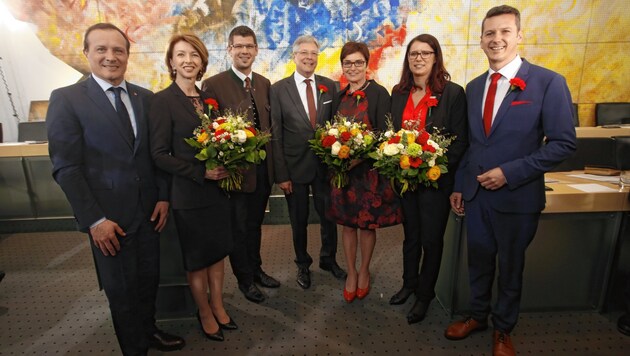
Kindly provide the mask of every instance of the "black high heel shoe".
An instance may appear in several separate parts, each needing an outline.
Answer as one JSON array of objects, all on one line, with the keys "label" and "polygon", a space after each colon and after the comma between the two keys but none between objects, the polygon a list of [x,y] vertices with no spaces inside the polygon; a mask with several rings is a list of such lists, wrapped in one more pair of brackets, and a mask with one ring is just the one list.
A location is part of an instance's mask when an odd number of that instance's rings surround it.
[{"label": "black high heel shoe", "polygon": [[238,329],[238,325],[234,322],[233,318],[228,315],[229,319],[230,319],[228,323],[222,324],[215,316],[215,319],[217,322],[220,328],[220,329],[229,330],[236,330]]},{"label": "black high heel shoe", "polygon": [[206,337],[207,338],[214,341],[224,341],[224,336],[221,328],[219,324],[219,329],[217,332],[213,333],[207,333],[204,329],[199,312],[197,312],[197,318],[200,324],[202,332],[203,332]]}]

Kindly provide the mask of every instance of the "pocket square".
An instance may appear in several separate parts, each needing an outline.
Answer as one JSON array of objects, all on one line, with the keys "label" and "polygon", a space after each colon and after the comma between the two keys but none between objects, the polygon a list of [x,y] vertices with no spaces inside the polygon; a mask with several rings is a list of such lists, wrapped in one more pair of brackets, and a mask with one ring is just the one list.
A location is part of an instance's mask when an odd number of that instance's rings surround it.
[{"label": "pocket square", "polygon": [[519,105],[530,104],[533,102],[531,101],[513,101],[511,104],[511,106],[515,106]]},{"label": "pocket square", "polygon": [[328,104],[332,102],[332,100],[328,100],[330,101],[326,101],[321,104],[324,105]]}]

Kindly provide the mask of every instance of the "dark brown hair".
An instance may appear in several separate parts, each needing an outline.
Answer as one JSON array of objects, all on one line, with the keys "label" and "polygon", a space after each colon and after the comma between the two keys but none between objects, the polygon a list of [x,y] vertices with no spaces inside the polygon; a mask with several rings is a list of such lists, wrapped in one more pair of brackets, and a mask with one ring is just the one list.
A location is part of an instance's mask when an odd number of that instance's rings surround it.
[{"label": "dark brown hair", "polygon": [[88,36],[92,31],[97,30],[113,30],[118,32],[122,35],[126,42],[126,47],[127,53],[129,53],[130,47],[130,42],[126,34],[120,29],[116,26],[110,23],[98,23],[89,27],[86,31],[84,35],[83,46],[83,50],[84,52],[89,49]]},{"label": "dark brown hair", "polygon": [[170,60],[173,54],[175,44],[181,41],[188,43],[198,52],[202,61],[202,68],[197,76],[197,80],[200,80],[205,72],[208,64],[208,59],[209,55],[206,47],[199,37],[193,34],[177,34],[173,35],[169,41],[169,45],[166,53],[165,60],[171,79],[175,80],[177,75],[173,73],[173,69],[171,65]]},{"label": "dark brown hair", "polygon": [[365,59],[366,63],[369,62],[370,53],[368,48],[366,44],[359,42],[355,42],[351,41],[344,44],[341,50],[340,59],[341,63],[349,55],[354,53],[358,53],[362,54]]},{"label": "dark brown hair", "polygon": [[515,17],[515,21],[518,32],[521,28],[520,14],[519,10],[513,7],[506,5],[501,5],[492,8],[487,12],[482,22],[482,26],[481,30],[483,34],[485,20],[489,18],[505,14],[513,14]]},{"label": "dark brown hair", "polygon": [[255,32],[250,28],[246,26],[241,25],[234,28],[233,28],[229,34],[228,41],[228,45],[232,45],[233,43],[234,36],[249,37],[253,37],[254,42],[257,46],[257,40]]},{"label": "dark brown hair", "polygon": [[414,85],[413,75],[410,69],[408,56],[412,45],[415,42],[420,42],[428,44],[434,50],[435,61],[428,80],[428,85],[432,93],[438,94],[442,93],[446,84],[450,79],[451,77],[444,65],[442,51],[438,40],[433,36],[429,34],[420,34],[414,38],[408,43],[404,58],[403,67],[400,82],[392,89],[399,92],[410,91]]}]

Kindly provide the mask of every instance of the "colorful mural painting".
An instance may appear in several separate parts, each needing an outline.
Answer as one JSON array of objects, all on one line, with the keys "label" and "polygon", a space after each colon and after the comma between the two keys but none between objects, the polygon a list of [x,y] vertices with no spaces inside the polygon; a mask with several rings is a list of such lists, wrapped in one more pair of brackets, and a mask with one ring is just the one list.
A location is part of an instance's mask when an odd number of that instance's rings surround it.
[{"label": "colorful mural painting", "polygon": [[[321,50],[318,72],[344,82],[339,63],[340,50],[344,42],[351,40],[366,42],[371,49],[370,76],[390,89],[398,81],[406,43],[419,33],[431,33],[439,39],[444,49],[446,65],[454,81],[463,85],[488,68],[479,45],[480,24],[486,11],[499,3],[495,1],[451,0],[201,0],[176,1],[156,0],[75,0],[71,1],[35,0],[2,0],[15,18],[35,25],[38,37],[51,53],[83,74],[90,72],[81,51],[83,31],[94,22],[111,22],[124,29],[133,42],[127,79],[157,91],[170,83],[164,62],[165,47],[171,34],[185,31],[194,32],[202,38],[210,50],[210,63],[206,76],[225,70],[230,64],[226,53],[227,35],[234,26],[242,24],[250,26],[257,33],[260,51],[254,66],[254,70],[276,81],[292,73],[291,44],[301,34],[312,34],[321,41]],[[523,57],[561,73],[566,77],[575,102],[580,104],[581,125],[594,125],[594,106],[595,102],[630,101],[630,84],[625,78],[630,77],[630,8],[624,0],[582,0],[548,1],[524,0],[520,1],[501,1],[521,9],[524,39],[520,52]]]}]

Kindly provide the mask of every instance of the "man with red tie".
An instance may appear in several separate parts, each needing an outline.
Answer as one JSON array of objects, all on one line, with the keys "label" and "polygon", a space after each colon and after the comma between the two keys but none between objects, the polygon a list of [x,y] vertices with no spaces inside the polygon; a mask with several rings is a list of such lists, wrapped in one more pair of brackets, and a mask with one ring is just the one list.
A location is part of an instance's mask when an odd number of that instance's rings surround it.
[{"label": "man with red tie", "polygon": [[[469,275],[471,287],[471,316],[452,324],[445,331],[446,338],[453,340],[465,339],[470,333],[486,329],[491,314],[495,355],[515,355],[509,335],[517,323],[521,294],[526,249],[536,234],[540,214],[545,205],[544,174],[572,154],[576,147],[575,130],[572,121],[572,99],[565,80],[560,74],[532,64],[519,56],[517,46],[522,40],[519,10],[502,4],[489,10],[482,23],[481,46],[487,57],[490,69],[467,85],[469,132],[470,145],[457,171],[454,191],[450,197],[452,209],[459,214],[466,214]],[[498,302],[491,308],[490,303],[498,256]]]}]

